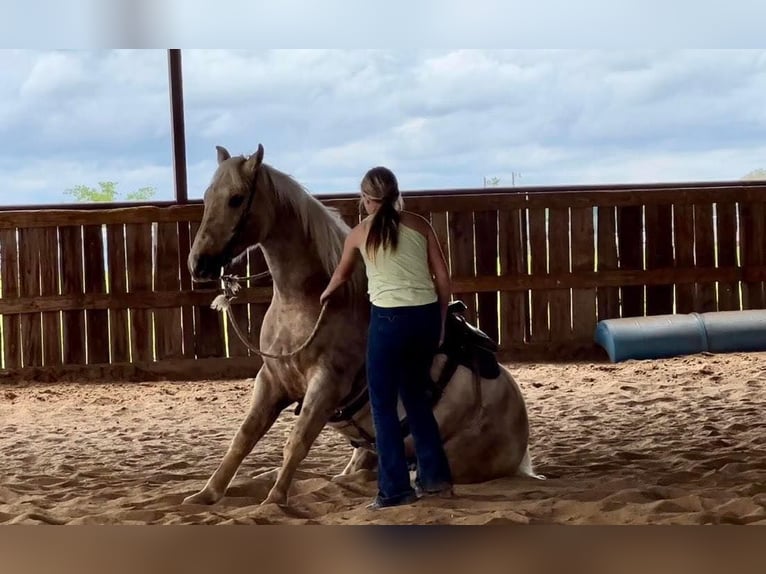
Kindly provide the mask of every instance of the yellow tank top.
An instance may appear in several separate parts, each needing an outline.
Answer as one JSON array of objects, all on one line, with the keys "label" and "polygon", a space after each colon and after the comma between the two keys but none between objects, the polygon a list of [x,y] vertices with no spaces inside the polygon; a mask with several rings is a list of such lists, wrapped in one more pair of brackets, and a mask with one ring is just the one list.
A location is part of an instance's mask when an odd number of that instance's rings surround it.
[{"label": "yellow tank top", "polygon": [[388,308],[392,307],[424,305],[435,302],[438,298],[428,263],[427,240],[421,233],[400,223],[397,249],[393,252],[378,247],[374,260],[369,259],[363,242],[360,250],[365,263],[370,301],[375,306]]}]

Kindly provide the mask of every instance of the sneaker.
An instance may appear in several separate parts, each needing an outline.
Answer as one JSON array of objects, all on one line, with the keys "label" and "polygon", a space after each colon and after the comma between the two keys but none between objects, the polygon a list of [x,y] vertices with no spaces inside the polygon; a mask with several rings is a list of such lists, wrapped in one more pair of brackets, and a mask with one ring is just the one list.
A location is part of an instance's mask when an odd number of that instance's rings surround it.
[{"label": "sneaker", "polygon": [[452,485],[446,485],[440,488],[432,490],[425,490],[416,485],[416,494],[420,497],[427,497],[450,498],[454,498],[454,490]]},{"label": "sneaker", "polygon": [[366,509],[371,510],[377,510],[399,506],[411,504],[418,501],[419,497],[416,493],[412,493],[412,494],[398,501],[394,502],[385,503],[377,496],[374,501],[366,506]]}]

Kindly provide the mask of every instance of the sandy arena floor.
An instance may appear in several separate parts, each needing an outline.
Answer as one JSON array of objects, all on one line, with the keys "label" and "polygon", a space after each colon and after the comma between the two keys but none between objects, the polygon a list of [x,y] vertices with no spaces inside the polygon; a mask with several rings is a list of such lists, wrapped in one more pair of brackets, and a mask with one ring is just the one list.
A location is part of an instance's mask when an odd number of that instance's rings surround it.
[{"label": "sandy arena floor", "polygon": [[68,384],[0,385],[0,447],[4,456],[0,481],[0,523],[102,524],[249,523],[452,523],[456,524],[565,523],[587,524],[708,523],[766,524],[766,353],[687,357],[664,361],[597,364],[511,366],[528,402],[535,469],[550,478],[546,481],[512,478],[456,488],[456,499],[432,500],[375,513],[363,508],[375,493],[375,480],[365,476],[341,483],[329,480],[343,468],[351,452],[346,442],[329,430],[324,431],[298,473],[287,510],[274,505],[259,506],[271,484],[265,480],[253,481],[250,476],[279,466],[283,444],[295,416],[288,411],[245,461],[226,498],[212,507],[179,505],[183,497],[201,488],[220,460],[247,407],[251,382],[166,383],[85,385]]}]

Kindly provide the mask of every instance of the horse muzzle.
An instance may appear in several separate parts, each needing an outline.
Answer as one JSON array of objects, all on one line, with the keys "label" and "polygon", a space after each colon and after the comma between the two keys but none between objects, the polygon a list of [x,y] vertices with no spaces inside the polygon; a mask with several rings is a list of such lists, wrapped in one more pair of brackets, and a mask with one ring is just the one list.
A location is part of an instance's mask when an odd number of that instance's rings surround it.
[{"label": "horse muzzle", "polygon": [[188,262],[189,271],[194,279],[199,280],[214,280],[219,278],[224,264],[224,258],[220,255],[201,254],[196,256],[190,256]]}]

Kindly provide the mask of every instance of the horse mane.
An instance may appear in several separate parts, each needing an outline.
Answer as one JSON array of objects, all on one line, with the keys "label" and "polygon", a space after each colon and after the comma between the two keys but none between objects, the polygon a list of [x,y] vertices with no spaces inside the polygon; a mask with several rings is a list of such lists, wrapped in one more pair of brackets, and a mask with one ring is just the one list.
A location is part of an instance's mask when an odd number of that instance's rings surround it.
[{"label": "horse mane", "polygon": [[[291,176],[265,163],[260,167],[272,179],[275,198],[278,203],[291,209],[299,220],[304,233],[316,250],[316,254],[324,271],[328,274],[328,278],[333,274],[341,258],[346,237],[350,230],[337,209],[326,206],[317,199],[301,184]],[[358,265],[348,283],[352,295],[366,293],[365,276]]]}]

